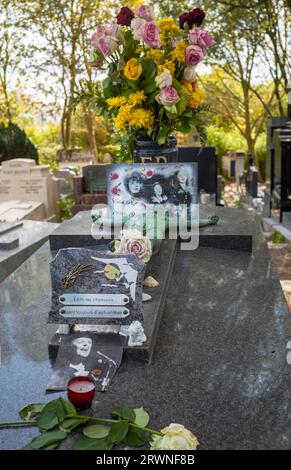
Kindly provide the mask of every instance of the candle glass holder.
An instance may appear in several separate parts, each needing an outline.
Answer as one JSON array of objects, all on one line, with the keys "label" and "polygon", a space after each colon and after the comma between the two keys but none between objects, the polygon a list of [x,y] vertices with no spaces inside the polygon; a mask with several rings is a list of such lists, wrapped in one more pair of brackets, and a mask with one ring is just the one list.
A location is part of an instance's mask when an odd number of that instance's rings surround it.
[{"label": "candle glass holder", "polygon": [[81,410],[87,409],[91,406],[93,399],[95,395],[95,382],[93,378],[89,376],[77,376],[70,379],[67,384],[67,396],[69,401],[75,406]]}]

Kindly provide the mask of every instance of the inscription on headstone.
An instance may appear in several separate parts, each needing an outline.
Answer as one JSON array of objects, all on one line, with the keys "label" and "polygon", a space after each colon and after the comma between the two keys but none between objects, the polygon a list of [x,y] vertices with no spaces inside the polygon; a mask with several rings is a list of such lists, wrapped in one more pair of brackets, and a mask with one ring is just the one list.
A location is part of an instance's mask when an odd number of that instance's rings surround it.
[{"label": "inscription on headstone", "polygon": [[145,264],[138,259],[136,255],[132,253],[121,255],[116,255],[83,248],[68,248],[59,250],[56,256],[51,263],[52,295],[52,304],[49,319],[49,323],[119,324],[129,324],[133,321],[138,320],[142,323],[142,287],[145,268]]}]

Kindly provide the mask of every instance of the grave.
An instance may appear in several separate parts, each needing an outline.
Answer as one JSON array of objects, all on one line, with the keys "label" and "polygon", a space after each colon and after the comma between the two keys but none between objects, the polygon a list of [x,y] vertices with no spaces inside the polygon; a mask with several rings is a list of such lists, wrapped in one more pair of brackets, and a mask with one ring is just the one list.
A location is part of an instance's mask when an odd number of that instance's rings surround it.
[{"label": "grave", "polygon": [[106,167],[109,165],[103,164],[99,164],[97,165],[92,165],[84,166],[82,170],[82,176],[76,176],[73,181],[74,185],[74,192],[75,204],[72,209],[74,215],[81,211],[92,209],[95,204],[106,204],[107,200],[106,192],[107,188],[106,177]]},{"label": "grave", "polygon": [[46,222],[23,220],[22,222],[6,223],[0,224],[0,282],[1,282],[14,271],[28,258],[43,244],[47,241],[49,234],[55,230],[60,225],[50,222]]},{"label": "grave", "polygon": [[65,199],[73,196],[74,187],[73,186],[73,179],[75,175],[75,172],[74,172],[69,169],[61,169],[54,172],[54,176],[59,180],[59,189],[60,199]]},{"label": "grave", "polygon": [[9,221],[27,219],[39,220],[46,219],[50,221],[54,220],[58,211],[57,202],[59,198],[58,180],[51,175],[49,171],[49,165],[36,165],[35,161],[30,159],[23,159],[14,159],[2,162],[0,169],[0,221]]},{"label": "grave", "polygon": [[[218,207],[219,224],[211,227],[213,237],[223,232],[222,224],[237,237],[248,232],[253,241],[252,252],[199,246],[197,250],[185,252],[178,249],[173,273],[170,277],[154,352],[150,365],[132,358],[130,354],[125,354],[119,369],[112,380],[108,393],[97,393],[91,408],[85,413],[108,418],[113,408],[120,404],[127,404],[134,407],[142,406],[151,414],[151,427],[160,429],[171,422],[182,423],[198,436],[201,449],[289,449],[291,444],[291,434],[288,412],[291,396],[290,364],[286,360],[291,338],[291,321],[289,312],[256,215],[248,211]],[[0,312],[5,329],[1,334],[2,364],[0,370],[2,397],[0,405],[1,419],[14,421],[20,408],[26,403],[49,401],[53,397],[44,395],[45,388],[53,372],[46,347],[55,329],[55,325],[47,325],[47,316],[51,305],[50,274],[48,267],[52,257],[48,242],[35,253],[11,276],[2,283],[0,293]],[[1,429],[0,444],[1,449],[22,448],[38,432],[35,428]],[[61,448],[70,448],[72,441],[64,441]],[[55,392],[53,398],[65,396],[65,392]],[[166,264],[164,255],[161,265]]]}]

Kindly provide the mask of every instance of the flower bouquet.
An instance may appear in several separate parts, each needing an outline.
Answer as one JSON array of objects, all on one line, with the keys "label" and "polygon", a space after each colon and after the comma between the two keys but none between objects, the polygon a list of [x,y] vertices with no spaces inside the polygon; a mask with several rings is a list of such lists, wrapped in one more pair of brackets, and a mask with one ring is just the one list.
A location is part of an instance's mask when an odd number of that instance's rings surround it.
[{"label": "flower bouquet", "polygon": [[141,5],[134,14],[128,7],[122,7],[116,19],[116,23],[108,26],[98,25],[91,38],[92,47],[91,56],[91,64],[99,69],[106,68],[108,72],[100,87],[96,87],[97,105],[103,115],[112,119],[116,130],[121,136],[125,145],[132,150],[135,139],[152,140],[163,146],[174,131],[188,132],[194,127],[200,127],[199,113],[203,110],[203,92],[198,83],[196,68],[214,42],[210,34],[201,27],[205,14],[203,10],[196,8],[190,12],[183,13],[179,18],[179,26],[170,18],[155,20],[153,10],[150,6]]}]

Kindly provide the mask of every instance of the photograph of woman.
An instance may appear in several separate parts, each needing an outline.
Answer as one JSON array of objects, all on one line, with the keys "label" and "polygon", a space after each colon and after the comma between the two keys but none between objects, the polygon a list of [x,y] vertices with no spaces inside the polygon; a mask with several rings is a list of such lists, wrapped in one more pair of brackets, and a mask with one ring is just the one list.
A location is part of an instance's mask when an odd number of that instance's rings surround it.
[{"label": "photograph of woman", "polygon": [[168,197],[167,196],[164,192],[164,190],[160,182],[156,182],[153,186],[153,193],[154,193],[151,198],[151,202],[155,203],[156,204],[162,204],[168,201]]}]

